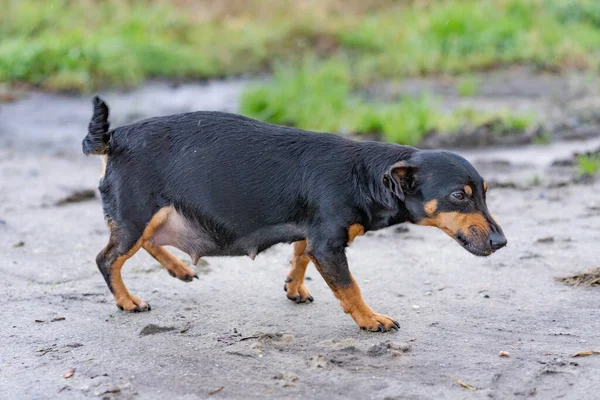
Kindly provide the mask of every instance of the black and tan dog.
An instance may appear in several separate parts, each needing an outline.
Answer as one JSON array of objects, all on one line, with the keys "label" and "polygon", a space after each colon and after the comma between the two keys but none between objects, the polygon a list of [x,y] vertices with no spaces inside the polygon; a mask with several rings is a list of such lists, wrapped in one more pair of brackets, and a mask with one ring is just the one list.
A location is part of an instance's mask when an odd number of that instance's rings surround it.
[{"label": "black and tan dog", "polygon": [[345,248],[359,235],[403,222],[439,227],[475,256],[487,256],[506,244],[506,238],[486,207],[486,184],[470,163],[454,153],[442,151],[422,151],[411,147],[375,142],[355,142],[332,134],[318,133],[264,123],[237,115],[217,112],[196,112],[150,119],[109,130],[107,105],[96,96],[88,133],[83,142],[83,153],[104,156],[104,173],[99,185],[105,214],[110,230],[109,242],[96,258],[97,264],[120,308],[127,311],[150,311],[150,304],[129,293],[122,280],[121,270],[125,261],[141,248],[145,249],[174,276],[185,281],[193,280],[194,271],[161,246],[171,245],[189,254],[195,263],[202,256],[254,256],[276,243],[294,243],[292,266],[286,280],[287,297],[299,303],[314,300],[303,283],[308,261],[313,262],[343,307],[361,328],[376,331],[396,330],[399,326],[393,318],[373,311],[364,301],[357,283],[349,271]]}]

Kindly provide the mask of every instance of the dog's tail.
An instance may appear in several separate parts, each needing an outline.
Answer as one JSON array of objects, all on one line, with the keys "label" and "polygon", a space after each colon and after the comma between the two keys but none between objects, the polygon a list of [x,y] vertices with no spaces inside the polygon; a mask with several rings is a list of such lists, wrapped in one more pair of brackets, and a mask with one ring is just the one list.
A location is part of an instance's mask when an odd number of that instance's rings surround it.
[{"label": "dog's tail", "polygon": [[82,143],[82,149],[84,154],[89,155],[89,154],[102,155],[108,154],[110,150],[109,141],[110,137],[109,132],[109,121],[108,123],[109,110],[107,105],[100,97],[96,96],[93,99],[93,115],[88,127],[88,133]]}]

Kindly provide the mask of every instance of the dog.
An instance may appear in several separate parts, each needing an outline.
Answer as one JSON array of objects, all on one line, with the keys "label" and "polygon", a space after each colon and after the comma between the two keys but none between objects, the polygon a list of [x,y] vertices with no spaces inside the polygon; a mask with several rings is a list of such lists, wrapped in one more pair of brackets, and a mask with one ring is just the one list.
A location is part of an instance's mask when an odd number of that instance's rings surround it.
[{"label": "dog", "polygon": [[150,311],[151,305],[128,291],[122,279],[121,270],[127,259],[143,248],[168,270],[171,275],[187,282],[197,278],[193,270],[163,247],[170,244],[190,255],[194,263],[205,256],[248,256],[253,259],[261,252],[278,243],[293,243],[292,266],[284,285],[288,298],[298,303],[314,301],[303,282],[307,266],[311,260],[344,309],[362,329],[382,332],[400,328],[394,318],[374,312],[363,299],[358,285],[349,270],[345,249],[357,236],[404,222],[439,228],[475,256],[487,256],[508,244],[503,231],[488,210],[486,203],[487,184],[469,162],[457,154],[446,151],[422,150],[413,147],[370,141],[355,141],[332,134],[313,132],[260,122],[240,115],[218,112],[194,112],[148,119],[110,130],[108,121],[109,108],[97,95],[93,101],[93,115],[82,145],[83,153],[103,156],[104,162],[99,187],[104,213],[110,232],[108,244],[96,257],[97,265],[121,310],[133,312]]}]

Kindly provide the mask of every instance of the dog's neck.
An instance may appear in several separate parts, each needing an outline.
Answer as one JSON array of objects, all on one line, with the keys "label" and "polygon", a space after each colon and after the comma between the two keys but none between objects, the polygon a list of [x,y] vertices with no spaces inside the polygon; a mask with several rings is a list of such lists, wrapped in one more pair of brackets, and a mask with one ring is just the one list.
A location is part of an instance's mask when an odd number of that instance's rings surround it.
[{"label": "dog's neck", "polygon": [[361,207],[370,223],[372,229],[379,229],[408,221],[410,215],[403,203],[384,185],[383,180],[384,175],[392,165],[408,159],[411,155],[419,150],[413,147],[377,142],[360,142],[361,165],[357,169],[354,178],[360,194]]}]

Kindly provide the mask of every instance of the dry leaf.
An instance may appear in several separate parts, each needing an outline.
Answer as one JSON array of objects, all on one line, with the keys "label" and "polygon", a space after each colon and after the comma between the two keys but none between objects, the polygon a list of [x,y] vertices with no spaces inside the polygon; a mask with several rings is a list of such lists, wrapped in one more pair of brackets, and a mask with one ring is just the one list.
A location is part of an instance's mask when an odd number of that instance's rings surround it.
[{"label": "dry leaf", "polygon": [[454,377],[450,376],[450,378],[454,380],[463,387],[469,390],[470,390],[474,391],[478,389],[477,388],[466,383]]},{"label": "dry leaf", "polygon": [[224,389],[224,386],[222,386],[218,388],[210,391],[207,393],[210,395],[216,394],[217,393]]},{"label": "dry leaf", "polygon": [[571,357],[579,357],[588,356],[596,354],[600,354],[600,351],[593,350],[590,350],[586,351],[578,352]]},{"label": "dry leaf", "polygon": [[64,373],[63,377],[66,379],[70,378],[74,375],[75,371],[75,369],[73,368],[71,368]]},{"label": "dry leaf", "polygon": [[505,351],[500,351],[499,354],[500,357],[510,357],[510,353]]}]

